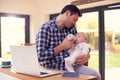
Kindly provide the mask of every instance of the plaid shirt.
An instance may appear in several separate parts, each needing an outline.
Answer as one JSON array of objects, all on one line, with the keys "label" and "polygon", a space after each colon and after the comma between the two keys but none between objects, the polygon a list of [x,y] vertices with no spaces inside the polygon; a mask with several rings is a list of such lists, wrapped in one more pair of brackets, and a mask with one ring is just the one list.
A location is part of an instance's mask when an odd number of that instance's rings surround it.
[{"label": "plaid shirt", "polygon": [[59,29],[56,22],[56,19],[55,18],[53,19],[48,22],[47,22],[41,26],[36,36],[36,46],[38,57],[38,59],[41,64],[42,61],[42,65],[45,67],[56,69],[63,70],[65,70],[65,63],[64,58],[70,55],[68,54],[67,50],[65,50],[61,51],[58,55],[55,55],[54,50],[54,48],[60,44],[61,44],[61,43],[68,34],[73,33],[71,34],[76,34],[77,32],[75,27],[71,27],[70,29],[66,28]]}]

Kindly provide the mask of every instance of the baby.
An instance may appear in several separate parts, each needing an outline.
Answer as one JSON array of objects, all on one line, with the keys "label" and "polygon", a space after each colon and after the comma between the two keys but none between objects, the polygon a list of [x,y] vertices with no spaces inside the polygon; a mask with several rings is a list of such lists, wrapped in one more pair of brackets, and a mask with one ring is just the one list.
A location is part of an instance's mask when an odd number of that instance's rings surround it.
[{"label": "baby", "polygon": [[[85,54],[89,53],[89,47],[87,45],[87,36],[84,34],[86,33],[80,32],[75,35],[77,36],[75,36],[71,34],[70,35],[72,36],[67,35],[69,36],[66,37],[74,38],[75,40],[76,45],[68,51],[70,54],[70,56],[65,58],[65,64],[67,71],[72,72],[74,72],[73,64],[74,64],[77,57],[78,56],[82,55],[80,54]],[[68,38],[68,39],[69,39],[70,38]]]}]

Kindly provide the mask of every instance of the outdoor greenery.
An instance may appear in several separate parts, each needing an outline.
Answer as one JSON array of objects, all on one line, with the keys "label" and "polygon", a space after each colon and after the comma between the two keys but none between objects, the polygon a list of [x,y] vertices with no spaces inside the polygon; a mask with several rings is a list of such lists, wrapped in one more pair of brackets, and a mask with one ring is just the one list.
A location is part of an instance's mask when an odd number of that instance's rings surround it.
[{"label": "outdoor greenery", "polygon": [[[120,53],[109,53],[111,54],[106,54],[105,57],[105,68],[111,68],[116,67],[120,67]],[[99,63],[98,60],[99,62],[98,55],[99,54],[90,54],[91,58],[90,56],[89,64],[89,68],[90,67],[97,70],[99,69],[99,65],[98,67]]]}]

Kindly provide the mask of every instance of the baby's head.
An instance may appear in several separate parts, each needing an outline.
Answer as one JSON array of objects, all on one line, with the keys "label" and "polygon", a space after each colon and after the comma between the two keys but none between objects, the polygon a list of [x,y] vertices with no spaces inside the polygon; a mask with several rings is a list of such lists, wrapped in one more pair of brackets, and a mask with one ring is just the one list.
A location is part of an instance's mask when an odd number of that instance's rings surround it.
[{"label": "baby's head", "polygon": [[87,42],[87,35],[83,32],[78,32],[76,35],[76,43],[78,44],[82,42]]}]

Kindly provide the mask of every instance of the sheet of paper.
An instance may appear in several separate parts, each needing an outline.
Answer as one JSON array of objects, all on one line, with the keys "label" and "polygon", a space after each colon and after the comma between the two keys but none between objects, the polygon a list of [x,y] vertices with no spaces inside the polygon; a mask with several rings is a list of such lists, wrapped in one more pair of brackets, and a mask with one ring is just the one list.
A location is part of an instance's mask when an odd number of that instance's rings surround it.
[{"label": "sheet of paper", "polygon": [[17,78],[4,73],[0,72],[0,80],[21,80]]}]

